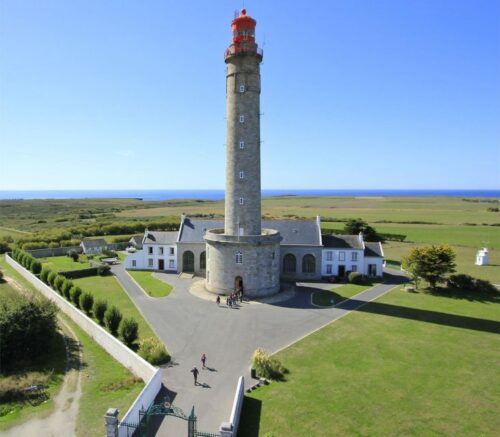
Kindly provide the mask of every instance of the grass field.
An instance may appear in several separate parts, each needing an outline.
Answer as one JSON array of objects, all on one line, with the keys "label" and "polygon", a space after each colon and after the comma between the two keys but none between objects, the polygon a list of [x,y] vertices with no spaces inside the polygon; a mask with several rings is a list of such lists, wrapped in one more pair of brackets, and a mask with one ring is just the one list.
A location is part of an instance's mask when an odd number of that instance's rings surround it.
[{"label": "grass field", "polygon": [[372,287],[372,284],[364,285],[350,284],[346,284],[339,287],[334,287],[330,290],[323,290],[314,292],[312,296],[312,303],[319,306],[330,306],[339,304],[340,302],[353,296]]},{"label": "grass field", "polygon": [[103,299],[107,300],[109,306],[114,305],[119,308],[124,318],[133,317],[137,322],[139,326],[139,339],[150,337],[156,337],[150,326],[145,320],[142,315],[118,282],[114,276],[94,276],[72,280],[73,282],[81,287],[85,291],[91,292],[95,299]]},{"label": "grass field", "polygon": [[52,257],[42,258],[40,260],[43,266],[57,272],[66,271],[86,269],[92,266],[85,255],[80,255],[79,260],[76,262],[71,258],[67,256],[56,256]]},{"label": "grass field", "polygon": [[[18,385],[28,385],[32,383],[36,380],[40,381],[43,380],[48,398],[47,402],[32,405],[26,402],[15,401],[7,402],[0,402],[0,432],[20,423],[35,414],[39,414],[48,413],[54,406],[53,399],[59,390],[63,381],[66,363],[66,355],[64,343],[63,334],[59,333],[53,340],[46,353],[42,356],[37,357],[36,363],[28,368],[21,368],[18,372],[0,375],[0,391],[13,384]],[[18,299],[20,291],[10,285],[6,282],[0,282],[0,304],[8,304],[9,299]],[[2,269],[11,276],[11,271],[2,264]]]},{"label": "grass field", "polygon": [[152,273],[147,271],[129,271],[128,273],[133,277],[146,292],[149,295],[156,298],[165,297],[169,295],[172,289],[172,286],[154,277]]},{"label": "grass field", "polygon": [[282,351],[277,356],[290,371],[286,381],[264,386],[246,396],[238,435],[245,437],[254,436],[406,435],[497,435],[500,424],[500,380],[497,365],[500,360],[500,306],[486,296],[478,294],[476,300],[459,299],[420,293],[410,293],[397,289]]}]

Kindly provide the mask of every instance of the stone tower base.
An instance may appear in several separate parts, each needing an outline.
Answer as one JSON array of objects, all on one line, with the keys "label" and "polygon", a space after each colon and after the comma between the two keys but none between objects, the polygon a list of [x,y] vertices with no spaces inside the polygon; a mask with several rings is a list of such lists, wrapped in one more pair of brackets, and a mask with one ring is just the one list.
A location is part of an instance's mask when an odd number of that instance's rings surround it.
[{"label": "stone tower base", "polygon": [[278,231],[263,229],[261,235],[253,235],[237,236],[225,235],[223,229],[214,229],[206,232],[205,237],[206,244],[207,262],[205,286],[209,292],[226,295],[233,293],[241,283],[245,297],[252,298],[268,297],[280,291],[280,245],[281,237]]}]

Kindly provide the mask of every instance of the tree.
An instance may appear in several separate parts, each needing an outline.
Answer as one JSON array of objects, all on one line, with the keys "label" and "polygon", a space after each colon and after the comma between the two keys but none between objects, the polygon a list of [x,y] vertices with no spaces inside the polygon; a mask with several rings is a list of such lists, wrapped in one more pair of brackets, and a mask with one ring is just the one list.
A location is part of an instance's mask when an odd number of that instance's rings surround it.
[{"label": "tree", "polygon": [[43,282],[47,284],[48,282],[48,275],[49,275],[51,271],[50,270],[46,268],[42,268],[42,270],[40,274],[40,278]]},{"label": "tree", "polygon": [[107,301],[103,300],[96,300],[94,303],[93,309],[93,313],[95,317],[98,321],[100,325],[104,325],[104,318],[107,308]]},{"label": "tree", "polygon": [[109,274],[110,272],[110,266],[106,265],[100,265],[97,267],[97,271],[98,275],[103,276],[105,276]]},{"label": "tree", "polygon": [[67,255],[68,256],[75,262],[77,262],[79,258],[79,254],[75,251],[77,250],[70,250]]},{"label": "tree", "polygon": [[137,340],[138,336],[138,324],[134,318],[128,318],[123,320],[120,326],[120,334],[124,341],[126,345],[130,347]]},{"label": "tree", "polygon": [[54,282],[57,276],[58,276],[56,272],[54,271],[50,271],[47,278],[48,284],[53,287],[54,286]]},{"label": "tree", "polygon": [[65,279],[61,287],[61,290],[63,295],[66,299],[70,299],[70,291],[73,286],[74,285],[72,281],[68,279]]},{"label": "tree", "polygon": [[381,239],[374,228],[372,227],[365,221],[360,218],[356,219],[352,218],[347,220],[344,227],[344,233],[351,235],[358,235],[361,231],[363,234],[363,236],[366,241],[381,241]]},{"label": "tree", "polygon": [[62,293],[62,288],[63,284],[65,281],[66,280],[64,276],[58,274],[54,281],[54,287],[61,295]]},{"label": "tree", "polygon": [[415,283],[417,289],[420,278],[426,280],[434,291],[438,283],[444,282],[447,275],[454,272],[456,267],[455,260],[456,255],[452,249],[446,245],[441,245],[435,246],[433,245],[429,247],[419,247],[412,249],[408,255],[403,258],[403,268],[408,271]]},{"label": "tree", "polygon": [[82,294],[82,290],[81,288],[77,286],[73,286],[70,290],[70,294],[71,300],[76,307],[79,307],[79,303],[80,295]]},{"label": "tree", "polygon": [[118,308],[116,306],[112,306],[106,311],[105,316],[105,321],[106,325],[112,334],[116,336],[118,329],[119,326],[122,319],[122,315]]},{"label": "tree", "polygon": [[93,295],[88,292],[83,292],[80,296],[79,300],[80,304],[80,308],[83,309],[86,314],[90,314],[91,311],[93,306],[94,300]]},{"label": "tree", "polygon": [[32,273],[36,274],[35,275],[40,273],[42,269],[42,265],[41,262],[35,259],[31,262],[30,270],[31,268]]}]

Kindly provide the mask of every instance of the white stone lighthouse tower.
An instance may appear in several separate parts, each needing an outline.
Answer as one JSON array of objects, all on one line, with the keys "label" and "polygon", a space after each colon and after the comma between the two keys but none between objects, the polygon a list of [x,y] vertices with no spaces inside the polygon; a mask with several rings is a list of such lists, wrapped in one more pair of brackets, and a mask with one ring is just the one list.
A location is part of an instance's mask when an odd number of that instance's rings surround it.
[{"label": "white stone lighthouse tower", "polygon": [[206,287],[209,291],[224,294],[229,294],[241,287],[248,297],[258,297],[270,295],[279,291],[280,234],[276,230],[261,229],[260,135],[260,66],[263,56],[255,41],[255,33],[256,21],[247,15],[244,8],[240,15],[232,21],[232,42],[225,53],[225,61],[227,65],[226,80],[227,135],[226,156],[225,228],[209,230],[205,236],[207,256]]}]

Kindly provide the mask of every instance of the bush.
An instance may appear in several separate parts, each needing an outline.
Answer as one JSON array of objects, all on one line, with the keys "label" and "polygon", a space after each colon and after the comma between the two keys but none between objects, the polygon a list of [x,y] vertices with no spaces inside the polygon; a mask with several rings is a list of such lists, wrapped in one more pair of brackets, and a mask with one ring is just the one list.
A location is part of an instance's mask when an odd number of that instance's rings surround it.
[{"label": "bush", "polygon": [[97,271],[98,275],[103,276],[105,276],[109,274],[110,272],[110,266],[106,265],[101,265],[97,267]]},{"label": "bush", "polygon": [[120,323],[122,319],[122,315],[118,308],[116,306],[112,306],[106,311],[104,319],[105,319],[105,323],[111,333],[116,336]]},{"label": "bush", "polygon": [[79,301],[79,305],[82,310],[87,314],[89,315],[91,312],[93,306],[94,300],[93,295],[88,292],[83,292],[80,296]]},{"label": "bush", "polygon": [[474,279],[472,276],[465,274],[457,274],[455,275],[451,275],[447,281],[447,287],[457,289],[461,289],[472,290],[474,287]]},{"label": "bush", "polygon": [[79,254],[75,251],[77,250],[70,250],[67,254],[68,257],[73,258],[71,259],[75,262],[77,262],[79,258]]},{"label": "bush", "polygon": [[61,287],[62,294],[65,298],[69,300],[70,298],[70,291],[73,286],[74,285],[72,281],[68,279],[65,279]]},{"label": "bush", "polygon": [[42,265],[41,262],[35,259],[34,259],[31,264],[30,268],[33,274],[34,273],[36,275],[40,273],[42,269]]},{"label": "bush", "polygon": [[165,364],[169,362],[171,358],[164,344],[157,339],[152,337],[141,340],[139,347],[139,355],[150,363],[154,365],[158,365]]},{"label": "bush", "polygon": [[9,245],[6,241],[0,241],[0,254],[1,254],[12,251],[11,250],[11,247]]},{"label": "bush", "polygon": [[51,271],[50,270],[46,268],[42,268],[42,270],[40,274],[40,278],[43,282],[47,284],[48,282],[48,275],[49,275]]},{"label": "bush", "polygon": [[479,279],[475,279],[474,282],[474,289],[475,291],[488,293],[494,294],[499,293],[499,290],[490,282],[486,280]]},{"label": "bush", "polygon": [[71,300],[76,307],[79,307],[79,303],[80,295],[82,294],[82,290],[81,288],[77,286],[73,286],[70,290],[70,296]]},{"label": "bush", "polygon": [[361,273],[357,272],[350,272],[348,276],[348,279],[349,283],[356,284],[360,285],[365,283],[366,281],[364,277]]},{"label": "bush", "polygon": [[100,325],[104,325],[104,319],[107,308],[107,302],[104,300],[96,300],[94,303],[93,309],[93,313],[95,317],[98,321]]},{"label": "bush", "polygon": [[263,348],[258,348],[254,353],[252,357],[252,367],[256,369],[258,376],[263,377],[268,379],[281,380],[287,371],[283,366],[279,360],[274,357],[269,356],[269,355]]},{"label": "bush", "polygon": [[0,282],[3,282],[3,279],[4,275],[2,271],[0,269]]},{"label": "bush", "polygon": [[54,287],[54,282],[58,275],[56,272],[52,271],[50,271],[47,278],[48,284],[53,287]]},{"label": "bush", "polygon": [[132,318],[128,318],[123,320],[120,326],[120,334],[126,345],[130,347],[137,340],[138,336],[138,323]]},{"label": "bush", "polygon": [[62,293],[62,286],[66,279],[61,275],[57,275],[54,281],[54,287],[61,295]]}]

